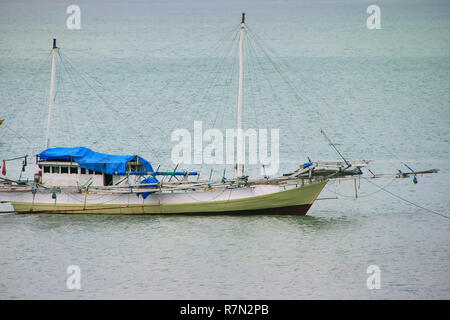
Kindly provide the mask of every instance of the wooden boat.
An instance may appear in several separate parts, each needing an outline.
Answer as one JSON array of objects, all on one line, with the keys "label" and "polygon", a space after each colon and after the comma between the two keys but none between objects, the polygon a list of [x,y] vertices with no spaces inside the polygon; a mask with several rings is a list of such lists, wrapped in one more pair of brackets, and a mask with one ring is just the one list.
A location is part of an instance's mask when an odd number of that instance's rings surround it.
[{"label": "wooden boat", "polygon": [[[35,157],[40,170],[34,176],[34,181],[26,183],[5,178],[0,179],[0,201],[13,204],[14,212],[23,213],[108,214],[190,214],[212,215],[223,214],[232,214],[305,215],[330,179],[358,176],[362,174],[361,168],[368,166],[369,161],[346,161],[322,130],[324,135],[343,160],[334,162],[306,162],[293,172],[276,177],[252,180],[245,175],[242,147],[243,142],[242,129],[243,43],[245,35],[245,14],[243,14],[240,26],[239,47],[239,73],[237,115],[237,147],[236,178],[228,180],[214,181],[192,181],[192,177],[198,176],[197,172],[182,171],[166,172],[154,171],[149,161],[137,155],[128,155],[124,156],[99,153],[83,147],[65,148],[50,148],[49,136],[53,103],[55,96],[56,57],[59,51],[53,39],[50,95],[46,139],[46,149]],[[162,182],[161,176],[182,177],[182,180]]]},{"label": "wooden boat", "polygon": [[[328,180],[314,181],[309,179],[307,184],[299,180],[289,186],[280,182],[275,185],[263,180],[261,184],[253,183],[244,176],[243,167],[243,155],[239,152],[243,137],[238,136],[237,179],[224,182],[193,182],[162,183],[156,179],[160,175],[181,175],[188,177],[196,174],[191,172],[154,172],[150,164],[144,159],[138,156],[119,156],[99,154],[85,148],[49,148],[49,134],[53,102],[55,95],[55,66],[58,49],[54,38],[52,50],[52,64],[49,106],[46,141],[47,149],[36,157],[41,171],[35,175],[35,180],[32,185],[7,184],[0,188],[0,201],[11,203],[15,211],[20,212],[121,214],[292,214],[305,215],[326,184]],[[240,31],[240,57],[237,124],[237,128],[242,129],[243,42],[245,31],[245,14],[243,14]],[[80,152],[86,152],[91,155],[104,155],[97,158],[98,162],[93,165],[92,160],[88,166],[85,157],[80,156]],[[121,170],[111,171],[115,161],[120,161]],[[151,177],[151,183],[143,184],[142,180],[148,182]],[[50,153],[56,156],[46,157]]]}]

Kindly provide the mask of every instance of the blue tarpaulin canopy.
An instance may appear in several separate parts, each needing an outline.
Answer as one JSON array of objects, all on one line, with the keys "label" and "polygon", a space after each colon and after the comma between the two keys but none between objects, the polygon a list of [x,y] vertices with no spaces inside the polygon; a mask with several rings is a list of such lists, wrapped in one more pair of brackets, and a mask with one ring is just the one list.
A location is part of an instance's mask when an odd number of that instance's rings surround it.
[{"label": "blue tarpaulin canopy", "polygon": [[[136,155],[113,155],[95,152],[85,147],[80,147],[66,148],[61,147],[57,148],[50,148],[40,153],[38,157],[42,160],[71,160],[71,158],[82,167],[87,169],[109,174],[114,174],[125,175],[127,170],[125,165],[129,162],[138,159],[148,172],[153,172],[153,169],[150,162]],[[144,174],[147,172],[138,172]]]},{"label": "blue tarpaulin canopy", "polygon": [[[152,176],[149,177],[141,181],[141,184],[149,184],[144,187],[151,188],[158,188],[158,185],[157,185],[159,181],[154,177]],[[142,196],[145,200],[150,194],[156,192],[154,191],[150,192],[138,193],[137,196],[142,195]]]}]

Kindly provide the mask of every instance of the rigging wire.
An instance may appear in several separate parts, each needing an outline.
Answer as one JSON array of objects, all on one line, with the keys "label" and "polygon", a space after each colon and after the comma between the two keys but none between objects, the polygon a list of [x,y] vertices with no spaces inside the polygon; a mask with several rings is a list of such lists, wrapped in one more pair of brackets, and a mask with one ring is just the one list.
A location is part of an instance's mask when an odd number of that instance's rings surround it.
[{"label": "rigging wire", "polygon": [[[237,42],[235,42],[235,47],[231,46],[230,49],[229,55],[225,55],[231,59],[231,66],[224,64],[224,68],[228,68],[229,69],[219,73],[224,74],[223,83],[221,93],[217,95],[221,103],[221,107],[220,111],[216,110],[213,122],[212,123],[212,128],[215,128],[217,123],[220,123],[223,130],[228,127],[224,124],[226,114],[234,114],[234,112],[227,112],[231,108],[228,106],[236,104],[235,103],[233,94],[233,102],[230,96],[235,92],[230,88],[235,88],[234,85],[235,84],[237,88],[237,74],[238,74],[236,66],[237,66],[237,54],[239,47]],[[225,168],[221,178],[223,179],[225,177],[226,169],[228,165],[225,158],[223,164]],[[231,40],[233,42],[235,41],[240,31],[240,24],[236,32]],[[231,124],[229,127],[233,127],[235,125]]]},{"label": "rigging wire", "polygon": [[[41,71],[44,67],[50,61],[51,53],[51,49],[47,55],[42,61],[42,62],[36,70],[29,76],[31,77],[28,82],[31,84],[37,83],[37,79],[39,75],[43,75]],[[23,115],[24,113],[29,114],[29,112],[25,112],[25,108],[30,105],[30,101],[32,100],[39,104],[42,103],[34,99],[33,95],[30,94],[25,102],[26,103],[16,105],[14,109],[14,114],[19,115]],[[35,143],[25,137],[25,134],[20,134],[15,130],[11,129],[7,123],[3,123],[2,127],[3,127],[10,131],[17,137],[22,140],[26,142],[25,149],[30,147],[35,148]],[[14,118],[6,118],[6,121],[10,119],[14,121]],[[24,118],[19,119],[22,121]]]},{"label": "rigging wire", "polygon": [[[83,80],[91,89],[91,90],[95,92],[99,99],[102,100],[106,107],[107,107],[114,111],[118,114],[120,114],[118,111],[113,108],[112,107],[108,101],[101,96],[89,81],[85,78],[81,72],[76,69],[74,65],[70,60],[65,54],[61,55],[60,53],[61,61],[65,60],[70,66]],[[95,80],[106,92],[107,90],[99,81],[92,77],[86,74],[89,78]],[[120,97],[117,98],[122,101],[124,104],[128,104]],[[160,128],[156,128],[158,129],[165,135],[167,136]],[[191,65],[195,65],[195,61],[194,60]],[[181,90],[178,90],[178,93],[181,94]],[[226,42],[226,37],[225,39],[221,42]],[[233,31],[238,28],[234,27]],[[185,81],[184,84],[185,85],[188,81]],[[221,44],[219,43],[218,48]],[[68,68],[65,69],[68,70]]]},{"label": "rigging wire", "polygon": [[[224,74],[226,75],[223,80],[223,85],[221,85],[222,89],[221,93],[217,96],[223,101],[227,101],[230,97],[232,90],[230,90],[234,75],[238,72],[235,73],[235,68],[237,59],[235,59],[235,55],[238,49],[238,45],[236,42],[234,48],[232,43],[229,47],[230,51],[224,54],[223,66],[226,67],[228,66],[225,63],[226,59],[231,59],[231,67],[230,67],[222,73],[221,70],[218,70],[218,74]],[[221,117],[222,120],[225,113],[225,108],[228,103],[222,103],[222,112],[215,111],[214,119],[212,122],[212,127],[214,128],[220,115]],[[238,29],[233,36],[232,42],[237,38],[239,31]],[[227,99],[224,99],[225,95]]]},{"label": "rigging wire", "polygon": [[[259,42],[263,43],[267,48],[273,52],[275,52],[270,46],[266,44],[264,40],[260,37],[253,31],[251,31],[252,35],[256,38],[257,38]],[[401,163],[403,164],[403,162],[392,152],[386,147],[382,144],[379,144],[387,153],[395,158]],[[372,145],[364,135],[358,130],[352,126],[351,127],[367,144]],[[326,122],[325,118],[323,116],[318,110],[314,108],[313,111],[318,115],[319,119],[324,120],[322,121]],[[287,81],[290,87],[297,92],[297,91],[294,85],[286,78]],[[290,70],[294,69],[286,62],[284,62],[285,67]],[[328,106],[332,105],[325,100],[324,99],[324,103]],[[314,101],[314,104],[320,108],[318,103]],[[311,90],[312,89],[303,83],[303,85]],[[274,63],[275,63],[270,57],[269,59]],[[263,52],[266,54],[269,56],[267,52]],[[297,97],[300,98],[300,96],[296,94]],[[313,102],[309,99],[309,103]],[[330,127],[328,123],[326,123],[328,127]],[[281,73],[281,68],[280,71]]]},{"label": "rigging wire", "polygon": [[28,139],[17,132],[10,128],[7,124],[3,123],[1,127],[4,128],[5,128],[10,131],[18,137],[24,140],[30,144],[34,143],[32,142]]},{"label": "rigging wire", "polygon": [[[254,42],[260,47],[263,53],[284,82],[289,86],[293,94],[297,101],[304,105],[309,104],[313,104],[320,108],[318,103],[315,101],[313,102],[307,98],[304,97],[299,94],[297,89],[291,81],[283,72],[280,66],[275,62],[267,51],[265,47],[270,48],[270,46],[266,45],[264,41],[254,32],[250,29],[251,30],[249,34],[253,37]],[[331,127],[327,122],[322,114],[318,112],[317,108],[312,108],[312,109],[318,117],[318,120],[324,122],[328,126],[326,127]]]},{"label": "rigging wire", "polygon": [[[256,128],[261,129],[259,125],[258,114],[257,110],[259,106],[263,111],[264,104],[261,98],[261,92],[263,92],[259,83],[261,83],[258,70],[256,65],[257,53],[252,50],[253,48],[250,40],[247,36],[244,45],[244,50],[245,54],[244,57],[245,61],[244,70],[244,76],[247,80],[246,82],[247,84],[248,92],[246,96],[246,101],[248,101],[244,104],[244,108],[252,110],[254,121],[251,122],[256,124]],[[255,167],[262,168],[263,165],[257,162]],[[244,117],[243,122],[248,122]],[[251,168],[250,162],[247,168]],[[251,113],[245,113],[248,115]]]},{"label": "rigging wire", "polygon": [[[336,191],[331,190],[328,186],[325,186],[324,190],[325,189],[339,196],[346,198],[354,198],[354,196],[352,195],[347,195],[339,193]],[[379,189],[373,192],[367,193],[358,193],[358,198],[362,198],[372,196],[372,195],[377,193],[382,190],[381,189],[380,187]],[[395,177],[393,178],[383,186],[381,187],[385,188],[391,185],[397,178]],[[333,181],[333,184],[336,185],[336,181]]]},{"label": "rigging wire", "polygon": [[[74,71],[70,69],[71,65],[65,66],[67,65],[63,62],[63,58],[60,54],[61,62],[61,64],[65,70],[74,87],[77,91],[80,97],[82,96],[82,89],[81,82],[74,75]],[[107,125],[105,125],[106,129],[102,130],[102,129],[99,125],[102,121],[104,117],[102,117],[97,108],[90,108],[96,113],[98,117],[98,121],[92,121],[96,127],[99,132],[106,132],[107,136],[109,136],[112,142],[115,138],[114,136]],[[73,135],[75,132],[77,131],[73,131]],[[94,94],[93,97],[95,98]]]},{"label": "rigging wire", "polygon": [[[235,44],[235,40],[239,32],[239,29],[236,29],[230,42],[226,48],[224,54],[216,64],[216,68],[212,70],[217,70],[214,77],[212,81],[209,82],[209,85],[205,91],[197,106],[201,110],[205,110],[204,106],[208,103],[206,97],[211,96],[214,91],[216,85],[219,81],[222,74],[227,74],[221,70],[226,66],[226,62],[232,55],[233,50],[235,50],[234,46]],[[208,118],[214,118],[213,127],[214,129],[216,118],[218,114],[213,108],[209,108],[216,115]],[[203,170],[204,161],[201,162],[199,171]],[[222,89],[225,90],[224,86]]]},{"label": "rigging wire", "polygon": [[388,190],[381,186],[380,186],[373,182],[368,179],[369,178],[361,177],[366,180],[370,183],[381,189],[383,191],[389,194],[394,197],[399,199],[411,205],[421,209],[427,212],[440,216],[445,218],[450,219],[450,217],[430,209],[424,207],[419,205],[392,192]]},{"label": "rigging wire", "polygon": [[[82,80],[87,84],[100,100],[104,103],[105,107],[114,112],[112,113],[118,120],[122,120],[122,123],[128,128],[129,132],[134,132],[134,128],[130,126],[129,122],[121,118],[121,117],[117,118],[117,115],[120,115],[120,111],[119,113],[114,107],[113,108],[111,103],[101,96],[100,94],[82,74],[78,72],[78,70],[66,59],[65,59],[65,55],[62,55],[63,59],[64,60],[71,66]],[[152,150],[147,144],[145,140],[140,141],[142,142],[147,149]],[[158,129],[164,134],[167,136],[160,128],[156,127]]]},{"label": "rigging wire", "polygon": [[[189,79],[193,77],[192,76],[193,72],[190,71],[190,68],[196,67],[197,59],[193,59],[192,63],[190,64],[188,68],[185,72],[185,75],[182,87],[181,86],[179,90],[177,90],[177,98],[184,91],[180,90],[188,83],[189,83]],[[163,87],[159,90],[155,91],[155,93],[147,100],[149,100],[154,97],[156,93],[160,93],[161,92],[165,89],[172,83],[175,82],[171,79],[168,79]],[[222,40],[217,43],[215,47],[212,48],[212,53],[216,53],[221,46],[227,41],[227,37],[225,36]],[[236,29],[236,25],[231,31],[231,34],[235,32],[237,28]],[[194,72],[199,71],[198,68],[194,68]],[[204,64],[203,67],[207,69],[207,64]]]},{"label": "rigging wire", "polygon": [[[48,64],[51,60],[51,58],[52,50],[50,50],[45,58],[44,60],[43,58],[41,65],[37,68],[35,72],[34,72],[29,76],[33,77],[28,81],[31,85],[32,84],[36,83],[36,80],[38,76],[42,75],[42,72],[41,72],[46,64]],[[24,107],[26,107],[30,101],[31,100],[33,99],[34,100],[32,95],[30,95],[29,94],[27,102],[21,105]],[[21,110],[16,108],[15,110],[16,112],[19,111],[19,115]],[[40,102],[35,100],[35,102],[40,103]],[[31,89],[35,89],[33,88],[28,88]],[[17,107],[20,108],[20,105]]]},{"label": "rigging wire", "polygon": [[[208,86],[199,100],[198,104],[196,107],[200,110],[204,110],[205,104],[210,103],[207,99],[207,97],[211,96],[220,81],[220,76],[223,74],[222,69],[226,66],[226,62],[229,58],[233,49],[233,45],[239,30],[236,30],[229,44],[225,47],[225,51],[216,64],[213,70],[215,70],[214,74],[214,78],[210,81]],[[217,114],[213,108],[209,108],[213,114],[213,117],[207,117],[212,119]]]},{"label": "rigging wire", "polygon": [[232,27],[231,29],[228,25],[228,27],[213,29],[208,28],[208,31],[203,34],[197,35],[179,42],[172,42],[168,45],[164,47],[146,51],[147,55],[147,57],[154,53],[158,52],[162,52],[167,49],[171,48],[175,48],[178,52],[182,51],[180,47],[180,44],[190,43],[198,39],[204,39],[206,34],[207,35],[215,35],[219,34],[224,31],[225,31],[227,35],[228,32],[233,32],[235,29],[240,27],[240,23]]},{"label": "rigging wire", "polygon": [[[263,76],[263,78],[267,83],[269,87],[275,102],[281,101],[279,97],[277,93],[268,77],[264,75],[264,69],[265,69],[261,62],[259,57],[258,56],[256,48],[256,44],[254,44],[252,33],[249,33],[249,38],[248,36],[249,41],[249,45],[253,52],[255,56],[255,59],[260,69]],[[303,144],[300,136],[297,142],[300,146],[300,148],[303,152],[306,159],[308,159],[308,157],[306,153],[306,149]],[[261,106],[263,106],[263,104],[260,96],[259,95]],[[298,133],[296,130],[296,134],[298,135]],[[256,71],[255,74],[257,74]]]},{"label": "rigging wire", "polygon": [[[384,186],[380,186],[377,184],[367,179],[369,178],[361,177],[366,180],[380,189],[378,190],[384,191],[389,194],[411,205],[419,208],[428,212],[441,216],[445,218],[450,218],[450,217],[442,214],[433,210],[429,209],[414,203],[413,202],[398,195],[386,189],[386,187],[390,185],[393,180]],[[297,92],[295,87],[288,78],[283,77],[282,71],[268,54],[262,46],[257,39],[255,42],[260,46],[264,54],[265,54],[276,70],[287,84],[293,89],[296,97],[299,101],[303,100]],[[353,128],[364,141],[368,142],[366,138],[357,129]],[[397,156],[388,150],[385,146],[381,144],[382,147],[391,155],[400,160]],[[317,115],[323,120],[324,120],[320,113],[315,108],[314,110]],[[250,34],[250,39],[254,34],[256,39],[258,36],[252,31],[247,34]],[[409,168],[403,161],[401,163]],[[371,195],[369,194],[364,196]],[[409,170],[413,171],[412,169]]]},{"label": "rigging wire", "polygon": [[[203,114],[205,110],[200,108],[205,104],[205,98],[209,93],[213,87],[221,73],[220,71],[224,63],[223,63],[226,57],[226,54],[222,60],[219,54],[219,59],[214,66],[213,70],[217,70],[213,79],[208,81],[208,85],[205,91],[205,87],[200,86],[194,94],[191,94],[194,98],[191,98],[189,105],[191,106],[190,111],[191,113],[196,114],[198,113]],[[181,87],[177,88],[175,96],[171,96],[171,101],[168,101],[167,104],[171,105],[172,101],[177,101],[180,95],[183,94],[183,88],[190,82],[193,77],[193,74],[197,75],[198,74],[200,75],[206,72],[209,66],[206,62],[201,68],[196,67],[197,61],[195,58],[188,68],[195,66],[194,73],[188,69],[186,69],[185,73],[185,79],[182,83]],[[216,55],[220,48],[227,43],[229,37],[227,34],[214,48],[212,53],[209,55]],[[205,92],[201,100],[196,102],[194,101],[195,97],[197,97],[201,91]],[[178,124],[174,124],[169,130],[173,130]],[[236,27],[232,31],[234,34]],[[210,74],[212,73],[207,73],[207,78]],[[161,141],[161,145],[165,142]]]},{"label": "rigging wire", "polygon": [[[255,47],[259,47],[262,52],[273,68],[280,77],[282,81],[286,83],[291,89],[293,94],[297,101],[301,103],[306,104],[305,100],[300,96],[295,88],[289,79],[285,76],[280,68],[277,64],[267,52],[264,45],[260,43],[256,37],[256,34],[249,28],[247,29],[251,32],[247,32],[249,37],[253,43]],[[306,158],[308,158],[306,154],[306,150],[304,146],[301,141],[302,141],[302,137],[299,134],[301,133],[297,130],[294,130],[295,133],[299,139],[297,140],[300,146],[303,151]],[[273,87],[269,80],[267,80],[269,86],[278,102],[280,100]]]},{"label": "rigging wire", "polygon": [[[200,75],[206,72],[209,66],[207,63],[203,64],[201,68],[197,68],[198,59],[194,59],[189,66],[185,71],[183,76],[180,78],[185,79],[182,83],[181,87],[176,89],[176,94],[170,96],[171,99],[165,104],[169,105],[178,100],[179,97],[184,93],[184,89],[187,84],[192,82],[192,78],[196,78],[192,75]],[[200,109],[201,103],[194,103],[193,99],[192,97],[189,104],[191,107],[191,112],[195,114],[197,110],[200,113],[204,113],[204,110]],[[215,55],[219,50],[228,40],[227,34],[223,39],[219,41],[217,45],[214,48],[211,55]],[[196,93],[192,94],[193,98],[199,95],[200,91],[205,91],[204,87],[200,86]],[[206,91],[212,87],[214,81],[208,81],[209,85]],[[220,59],[218,61],[212,70],[217,70],[218,65],[219,67]],[[177,124],[175,124],[169,129],[173,131]],[[159,150],[164,143],[162,139],[159,148]],[[232,30],[232,33],[237,30],[235,26]],[[169,79],[168,84],[175,82]],[[189,69],[195,67],[193,72]],[[218,71],[217,77],[221,73]],[[207,92],[203,95],[207,96]],[[213,78],[215,79],[218,77]]]},{"label": "rigging wire", "polygon": [[[69,129],[65,124],[62,129],[69,133],[76,133],[75,128],[73,124],[73,119],[76,119],[73,114],[72,108],[63,108],[64,103],[66,100],[65,83],[63,74],[64,68],[61,59],[59,53],[57,57],[61,63],[56,64],[57,68],[57,78],[56,83],[55,98],[54,100],[55,106],[53,110],[55,110],[55,119],[58,115],[62,115],[58,118],[67,119],[69,124]],[[61,121],[54,121],[54,123],[58,123]]]}]

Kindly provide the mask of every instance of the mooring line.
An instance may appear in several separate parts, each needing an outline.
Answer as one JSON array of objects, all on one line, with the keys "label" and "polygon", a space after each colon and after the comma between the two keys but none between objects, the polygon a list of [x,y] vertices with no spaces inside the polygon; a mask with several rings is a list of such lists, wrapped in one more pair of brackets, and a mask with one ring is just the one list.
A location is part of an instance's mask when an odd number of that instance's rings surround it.
[{"label": "mooring line", "polygon": [[429,209],[414,203],[413,202],[398,195],[380,186],[375,183],[364,177],[361,177],[366,180],[370,183],[374,185],[387,193],[409,204],[419,208],[433,214],[438,215],[445,218],[450,219],[450,217],[442,214],[433,210]]}]

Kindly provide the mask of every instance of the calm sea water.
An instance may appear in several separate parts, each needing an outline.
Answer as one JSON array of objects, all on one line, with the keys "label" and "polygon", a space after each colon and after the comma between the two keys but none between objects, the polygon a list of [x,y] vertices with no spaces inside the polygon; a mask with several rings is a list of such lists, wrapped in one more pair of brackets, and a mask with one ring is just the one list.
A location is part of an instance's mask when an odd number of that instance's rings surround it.
[{"label": "calm sea water", "polygon": [[[381,9],[381,30],[366,29],[367,9],[371,1],[126,1],[76,1],[81,10],[81,30],[66,29],[66,9],[73,1],[4,1],[0,2],[0,119],[6,119],[0,130],[0,160],[43,151],[50,70],[50,40],[57,37],[62,59],[57,75],[59,82],[51,130],[52,146],[87,146],[101,152],[141,155],[163,169],[172,170],[170,133],[176,128],[193,129],[193,120],[202,120],[205,128],[234,128],[237,81],[236,41],[232,41],[242,12],[246,12],[250,41],[246,48],[244,117],[245,127],[280,129],[280,164],[282,173],[291,170],[306,160],[338,160],[319,132],[322,127],[348,159],[373,159],[373,173],[408,171],[403,162],[417,170],[439,168],[439,174],[420,177],[416,185],[409,179],[376,180],[377,185],[422,207],[449,216],[450,163],[450,4],[446,1],[376,1]],[[355,199],[353,182],[330,182],[319,198],[338,198],[316,201],[306,217],[136,217],[114,216],[0,215],[0,299],[100,299],[104,298],[167,299],[450,299],[449,220],[398,199],[363,179],[357,182],[359,198]],[[81,271],[81,290],[67,290],[67,266],[78,265]],[[369,290],[366,285],[369,265],[377,265],[381,271],[381,289]],[[18,178],[21,163],[8,162],[8,176]],[[193,165],[189,169],[200,170],[205,177],[211,172],[208,166]],[[221,178],[224,166],[214,169],[214,178]],[[248,172],[256,177],[259,168],[250,165]],[[32,177],[32,164],[21,177]],[[261,42],[271,60],[258,47]]]}]

